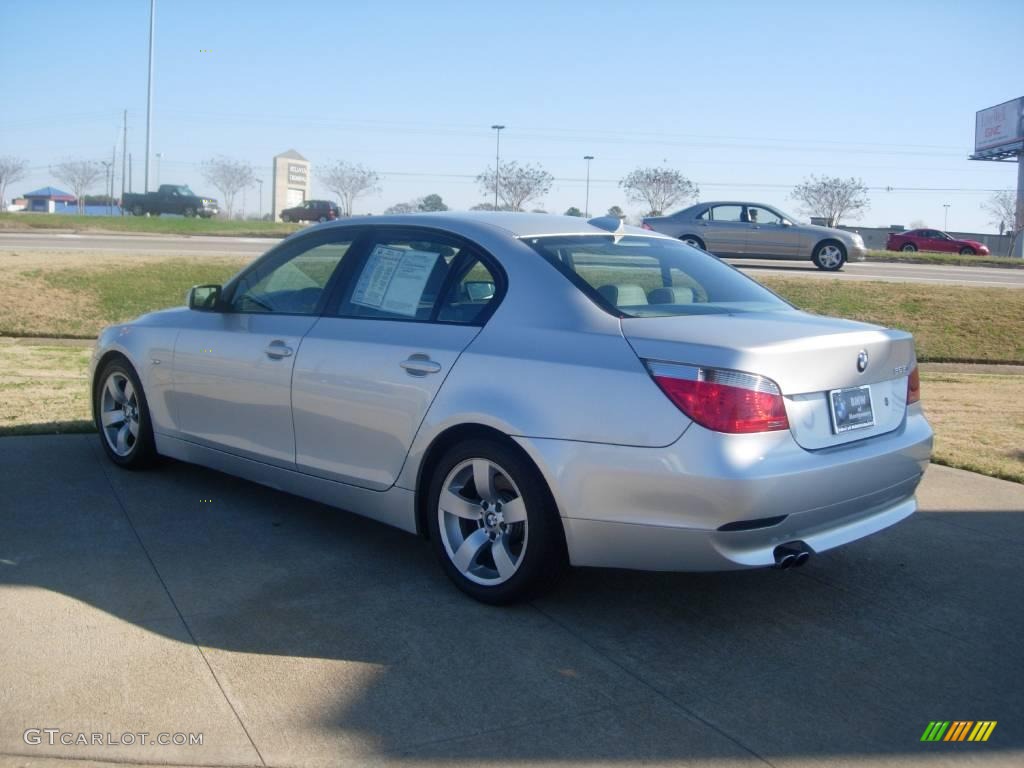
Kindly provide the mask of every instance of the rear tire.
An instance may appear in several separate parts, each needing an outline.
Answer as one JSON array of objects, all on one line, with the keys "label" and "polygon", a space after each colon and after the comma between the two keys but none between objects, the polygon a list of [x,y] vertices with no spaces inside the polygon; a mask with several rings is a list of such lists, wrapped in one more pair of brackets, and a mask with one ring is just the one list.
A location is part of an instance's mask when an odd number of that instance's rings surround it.
[{"label": "rear tire", "polygon": [[966,246],[959,250],[960,255],[976,255],[976,252],[974,248]]},{"label": "rear tire", "polygon": [[319,223],[323,223],[327,221],[328,220],[326,216],[320,216],[318,220]]},{"label": "rear tire", "polygon": [[917,252],[917,247],[912,243],[907,243],[902,246],[900,250],[903,252],[911,253],[912,252]]},{"label": "rear tire", "polygon": [[289,216],[285,215],[282,215],[282,222],[286,223],[290,223],[292,220]]},{"label": "rear tire", "polygon": [[141,204],[135,204],[131,209],[132,214],[135,216],[141,216],[144,214],[144,210]]},{"label": "rear tire", "polygon": [[812,255],[812,260],[818,268],[827,271],[839,271],[845,265],[847,258],[847,253],[845,247],[839,242],[835,240],[827,240],[818,244],[815,248]]},{"label": "rear tire", "polygon": [[496,605],[506,604],[530,598],[554,587],[568,563],[562,523],[549,490],[536,468],[517,449],[496,440],[474,439],[452,446],[434,466],[428,489],[427,518],[431,542],[446,574],[458,588],[478,601]]},{"label": "rear tire", "polygon": [[103,449],[112,462],[126,469],[141,469],[152,465],[157,457],[148,405],[142,386],[134,369],[124,358],[115,358],[106,364],[96,377],[93,394],[94,420]]},{"label": "rear tire", "polygon": [[707,250],[704,241],[700,238],[694,235],[684,235],[679,238],[683,243],[707,252]]}]

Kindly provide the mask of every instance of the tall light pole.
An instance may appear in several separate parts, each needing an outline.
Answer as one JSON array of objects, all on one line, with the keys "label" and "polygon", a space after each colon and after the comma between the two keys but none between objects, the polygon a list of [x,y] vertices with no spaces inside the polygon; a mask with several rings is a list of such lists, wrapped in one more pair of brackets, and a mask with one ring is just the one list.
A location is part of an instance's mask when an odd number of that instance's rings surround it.
[{"label": "tall light pole", "polygon": [[127,111],[125,108],[124,113],[122,154],[121,195],[119,210],[122,217],[124,216],[124,209],[123,205],[125,192],[126,181],[127,143]]},{"label": "tall light pole", "polygon": [[948,211],[950,207],[950,204],[943,204],[944,209],[944,231],[948,230]]},{"label": "tall light pole", "polygon": [[587,161],[586,184],[586,188],[585,217],[589,219],[589,196],[590,170],[591,162],[595,157],[587,154],[583,159]]},{"label": "tall light pole", "polygon": [[258,202],[258,219],[262,221],[262,187],[263,183],[262,179],[255,179],[259,189],[258,193],[259,197]]},{"label": "tall light pole", "polygon": [[105,179],[104,196],[106,196],[110,189],[110,176],[113,170],[113,162],[104,161],[100,161],[104,168],[105,172]]},{"label": "tall light pole", "polygon": [[151,0],[150,17],[149,50],[148,82],[147,97],[147,120],[146,124],[144,192],[149,192],[149,167],[151,140],[152,104],[154,55],[155,19],[155,10],[156,0]]},{"label": "tall light pole", "polygon": [[[155,175],[155,185],[158,189],[160,182],[160,162],[162,158],[162,153],[156,153],[155,156],[156,160]],[[148,163],[148,155],[147,157],[147,165]],[[148,186],[147,189],[148,192]]]},{"label": "tall light pole", "polygon": [[498,196],[500,172],[500,131],[504,129],[505,125],[499,125],[495,124],[490,127],[496,131],[496,161],[495,184],[495,197],[494,208],[496,212],[498,209]]}]

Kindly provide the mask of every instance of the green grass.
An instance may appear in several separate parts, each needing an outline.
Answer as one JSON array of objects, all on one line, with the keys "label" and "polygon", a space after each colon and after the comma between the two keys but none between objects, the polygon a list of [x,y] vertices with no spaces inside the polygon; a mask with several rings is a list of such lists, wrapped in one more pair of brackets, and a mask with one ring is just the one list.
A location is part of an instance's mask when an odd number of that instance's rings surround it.
[{"label": "green grass", "polygon": [[919,264],[927,264],[949,266],[976,266],[1024,269],[1024,259],[996,256],[963,255],[948,253],[922,252],[907,253],[895,251],[881,250],[869,250],[865,260],[869,262],[885,262]]},{"label": "green grass", "polygon": [[0,231],[49,230],[57,229],[83,232],[143,233],[177,235],[202,235],[280,238],[302,229],[301,225],[272,222],[227,220],[215,217],[208,219],[167,216],[156,217],[55,215],[32,213],[0,213]]},{"label": "green grass", "polygon": [[848,318],[906,330],[914,334],[919,361],[1024,363],[1024,291],[1013,289],[857,281],[834,279],[805,279],[757,275],[759,281],[801,309],[818,314]]}]

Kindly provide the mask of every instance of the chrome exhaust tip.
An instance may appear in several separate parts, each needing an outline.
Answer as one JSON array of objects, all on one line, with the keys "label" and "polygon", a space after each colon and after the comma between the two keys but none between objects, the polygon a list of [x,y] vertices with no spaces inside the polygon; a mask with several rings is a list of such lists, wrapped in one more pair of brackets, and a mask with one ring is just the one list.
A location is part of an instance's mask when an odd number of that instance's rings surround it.
[{"label": "chrome exhaust tip", "polygon": [[778,545],[774,550],[773,554],[775,561],[775,567],[781,570],[790,568],[803,566],[810,558],[814,551],[811,547],[804,542],[799,540]]}]

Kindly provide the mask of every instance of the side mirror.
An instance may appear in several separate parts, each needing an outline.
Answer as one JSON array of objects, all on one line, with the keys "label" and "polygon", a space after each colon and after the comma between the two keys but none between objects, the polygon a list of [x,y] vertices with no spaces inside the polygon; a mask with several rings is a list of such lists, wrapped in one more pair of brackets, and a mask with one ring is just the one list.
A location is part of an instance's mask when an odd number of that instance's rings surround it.
[{"label": "side mirror", "polygon": [[492,299],[495,294],[495,283],[488,281],[466,281],[465,288],[468,298],[472,301],[484,301]]},{"label": "side mirror", "polygon": [[222,287],[219,285],[200,285],[190,288],[186,295],[186,302],[189,309],[199,311],[217,311],[220,304]]},{"label": "side mirror", "polygon": [[792,222],[789,221],[785,219],[782,219],[781,224],[784,227],[788,227],[792,226]]}]

